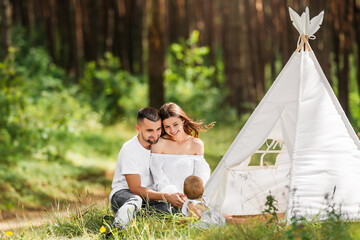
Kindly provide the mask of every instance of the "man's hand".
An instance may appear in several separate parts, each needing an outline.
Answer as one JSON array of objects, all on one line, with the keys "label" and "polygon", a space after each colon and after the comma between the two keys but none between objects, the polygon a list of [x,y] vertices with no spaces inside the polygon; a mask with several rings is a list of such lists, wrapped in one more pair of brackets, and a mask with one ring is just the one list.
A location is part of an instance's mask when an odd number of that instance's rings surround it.
[{"label": "man's hand", "polygon": [[180,208],[182,207],[183,203],[187,200],[186,196],[182,193],[171,193],[173,194],[156,192],[155,191],[142,187],[141,186],[141,179],[139,174],[126,174],[125,177],[127,181],[131,193],[136,194],[143,198],[143,199],[158,200],[163,200],[164,197],[167,202],[168,202],[175,207]]},{"label": "man's hand", "polygon": [[167,194],[164,196],[167,202],[168,202],[172,205],[178,208],[181,208],[183,204],[185,201],[182,199],[186,198],[184,194],[180,193],[175,193],[171,194]]}]

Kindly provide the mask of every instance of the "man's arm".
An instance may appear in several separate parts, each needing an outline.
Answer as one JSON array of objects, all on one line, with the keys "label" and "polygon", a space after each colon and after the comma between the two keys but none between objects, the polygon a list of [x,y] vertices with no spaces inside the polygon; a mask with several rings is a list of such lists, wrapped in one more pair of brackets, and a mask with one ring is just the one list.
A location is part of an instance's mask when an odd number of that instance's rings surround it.
[{"label": "man's arm", "polygon": [[171,204],[172,205],[179,208],[183,205],[184,201],[182,198],[186,199],[185,198],[185,195],[181,193],[175,193],[171,194],[158,192],[152,190],[141,186],[141,179],[139,174],[126,174],[125,177],[127,181],[129,188],[130,192],[138,195],[144,199],[157,200],[165,200]]}]

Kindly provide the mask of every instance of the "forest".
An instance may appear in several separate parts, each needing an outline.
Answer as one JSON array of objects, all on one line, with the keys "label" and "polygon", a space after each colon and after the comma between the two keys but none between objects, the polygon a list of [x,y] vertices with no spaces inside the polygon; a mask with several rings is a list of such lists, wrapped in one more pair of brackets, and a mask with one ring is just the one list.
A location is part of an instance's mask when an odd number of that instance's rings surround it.
[{"label": "forest", "polygon": [[207,158],[213,171],[247,119],[265,94],[297,47],[299,36],[290,19],[288,7],[301,14],[308,5],[311,18],[324,11],[324,20],[320,29],[309,42],[322,68],[355,132],[360,135],[360,0],[271,0],[108,0],[104,1],[92,0],[0,0],[0,155],[0,221],[13,218],[20,209],[40,211],[50,209],[55,199],[63,203],[82,201],[89,195],[104,202],[108,195],[118,152],[124,142],[135,134],[134,123],[138,109],[147,106],[159,107],[166,102],[175,102],[193,117],[206,122],[216,121],[215,129],[203,135]]},{"label": "forest", "polygon": [[[16,39],[11,39],[12,34],[21,32],[30,48],[41,48],[46,52],[52,63],[65,71],[67,78],[61,80],[65,84],[79,85],[88,91],[97,92],[101,91],[101,83],[97,83],[95,79],[87,80],[86,75],[94,62],[99,69],[99,59],[106,59],[106,52],[119,60],[119,69],[136,78],[132,83],[143,82],[148,85],[146,104],[157,107],[166,101],[180,100],[178,96],[186,93],[174,93],[172,87],[180,82],[187,82],[197,88],[210,89],[214,92],[219,91],[218,96],[208,95],[219,98],[211,111],[226,106],[234,109],[238,115],[251,111],[261,98],[295,49],[298,35],[289,18],[288,5],[297,10],[304,9],[307,5],[315,15],[324,9],[326,15],[321,30],[311,44],[328,79],[336,91],[344,111],[353,121],[358,120],[358,110],[350,104],[357,100],[359,93],[360,73],[355,70],[359,68],[360,16],[359,1],[353,0],[313,1],[290,1],[284,0],[264,1],[260,0],[248,1],[237,0],[223,1],[190,1],[186,0],[158,1],[134,0],[102,1],[88,0],[42,1],[38,0],[20,1],[5,0],[2,5],[1,36],[1,56],[3,60],[7,54],[9,46],[16,44]],[[111,111],[121,114],[122,108],[127,108],[118,103]],[[180,103],[187,104],[192,101],[186,98]],[[23,45],[22,52],[26,51]]]}]

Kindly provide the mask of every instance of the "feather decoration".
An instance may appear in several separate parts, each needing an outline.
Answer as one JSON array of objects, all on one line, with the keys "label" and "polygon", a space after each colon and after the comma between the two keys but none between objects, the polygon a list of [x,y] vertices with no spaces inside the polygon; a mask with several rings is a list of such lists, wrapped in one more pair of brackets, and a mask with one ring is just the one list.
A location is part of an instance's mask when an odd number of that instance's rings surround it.
[{"label": "feather decoration", "polygon": [[309,9],[310,8],[306,7],[305,12],[303,12],[300,17],[294,10],[289,7],[289,12],[291,20],[293,24],[299,33],[299,35],[304,34],[308,36],[313,36],[318,30],[323,21],[324,11],[323,11],[318,15],[314,17],[310,20],[310,14]]}]

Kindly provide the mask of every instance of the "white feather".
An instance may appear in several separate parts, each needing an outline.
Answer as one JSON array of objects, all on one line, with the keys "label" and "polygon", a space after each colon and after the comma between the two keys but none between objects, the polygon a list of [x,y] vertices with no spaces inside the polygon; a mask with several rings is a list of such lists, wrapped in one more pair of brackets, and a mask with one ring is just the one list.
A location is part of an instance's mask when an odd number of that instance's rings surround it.
[{"label": "white feather", "polygon": [[310,22],[310,26],[308,30],[308,35],[311,36],[317,32],[320,27],[321,23],[322,25],[324,15],[324,11],[323,10],[320,14],[312,18]]},{"label": "white feather", "polygon": [[303,32],[303,23],[301,18],[294,10],[289,7],[289,12],[291,21],[292,21],[294,26],[301,35]]},{"label": "white feather", "polygon": [[301,34],[306,34],[305,30],[306,26],[306,17],[307,19],[306,14],[305,12],[303,13],[302,13],[301,17],[302,27],[300,35]]},{"label": "white feather", "polygon": [[308,31],[310,27],[310,15],[309,8],[307,7],[305,8],[305,12],[304,27],[304,34],[308,35]]}]

